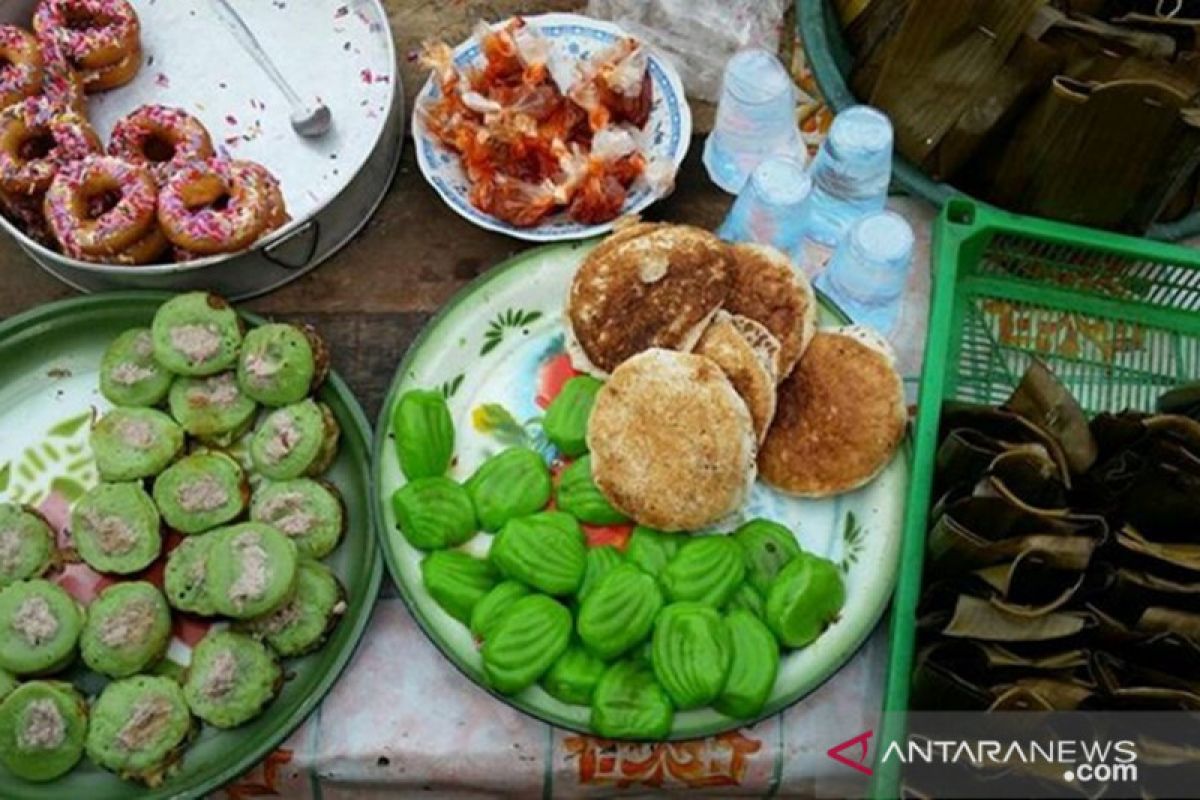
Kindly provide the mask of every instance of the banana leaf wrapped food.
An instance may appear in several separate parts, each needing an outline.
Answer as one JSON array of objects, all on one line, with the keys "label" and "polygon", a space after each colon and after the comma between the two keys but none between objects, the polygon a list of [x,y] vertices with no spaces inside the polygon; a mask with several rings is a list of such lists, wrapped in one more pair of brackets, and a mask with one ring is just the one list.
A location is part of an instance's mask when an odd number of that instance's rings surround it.
[{"label": "banana leaf wrapped food", "polygon": [[1197,397],[1192,386],[1165,394],[1158,413],[1125,412],[1088,417],[1052,371],[1035,360],[1012,395],[1000,408],[948,403],[943,415],[935,478],[937,498],[930,515],[925,583],[918,609],[918,654],[913,682],[913,708],[972,710],[1200,709],[1200,421],[1171,411],[1190,410]]},{"label": "banana leaf wrapped food", "polygon": [[898,152],[927,174],[1011,211],[1115,230],[1143,233],[1153,222],[1175,221],[1200,205],[1200,3],[1150,0],[874,0],[853,14],[844,31],[855,60],[849,83],[859,98],[884,110],[894,122]]}]

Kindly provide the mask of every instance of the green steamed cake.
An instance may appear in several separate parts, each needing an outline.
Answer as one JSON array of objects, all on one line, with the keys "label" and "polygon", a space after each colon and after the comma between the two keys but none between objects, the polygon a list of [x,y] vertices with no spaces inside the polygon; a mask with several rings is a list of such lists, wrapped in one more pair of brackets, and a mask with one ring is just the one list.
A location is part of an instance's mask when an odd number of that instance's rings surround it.
[{"label": "green steamed cake", "polygon": [[267,406],[277,407],[299,402],[316,389],[327,373],[329,360],[328,351],[321,339],[311,327],[301,327],[284,323],[271,323],[252,329],[245,335],[237,366],[237,382],[246,395]]},{"label": "green steamed cake", "polygon": [[88,723],[87,705],[84,699],[68,682],[32,681],[19,687],[0,702],[0,763],[18,778],[33,782],[47,782],[66,774],[78,763],[82,756]]},{"label": "green steamed cake", "polygon": [[139,781],[149,786],[159,785],[181,756],[196,727],[179,684],[168,677],[139,675],[110,682],[94,702],[86,742],[86,753],[94,763],[126,779]]},{"label": "green steamed cake", "polygon": [[337,442],[340,433],[337,424],[328,408],[311,400],[304,401],[274,410],[260,423],[251,440],[250,453],[256,471],[269,480],[280,481],[321,474],[331,465],[336,454]]},{"label": "green steamed cake", "polygon": [[243,335],[243,325],[234,309],[222,297],[204,292],[192,292],[175,296],[160,306],[153,319],[152,334],[155,358],[164,367],[177,375],[198,376],[210,375],[232,368],[236,362]]},{"label": "green steamed cake", "polygon": [[272,526],[286,535],[295,543],[300,554],[316,559],[324,558],[338,546],[347,527],[341,496],[332,485],[305,477],[286,481],[262,483],[255,492],[250,507],[250,520]]},{"label": "green steamed cake", "polygon": [[77,602],[61,586],[41,579],[12,583],[0,591],[0,668],[16,676],[44,675],[54,672],[70,664],[74,659],[84,616]]},{"label": "green steamed cake", "polygon": [[149,328],[136,328],[125,331],[112,341],[102,357],[100,369],[100,389],[104,397],[117,406],[156,406],[165,399],[174,376],[155,360],[152,334]]},{"label": "green steamed cake", "polygon": [[183,690],[188,706],[197,717],[219,728],[236,727],[258,716],[277,694],[283,683],[283,672],[274,655],[264,644],[245,634],[229,631],[210,631],[194,649]]},{"label": "green steamed cake", "polygon": [[80,640],[80,649],[83,660],[92,670],[114,678],[126,677],[148,670],[166,654],[171,635],[171,620],[170,611],[164,597],[155,586],[146,582],[118,582],[104,589],[89,607]]},{"label": "green steamed cake", "polygon": [[41,577],[53,563],[57,553],[55,535],[43,518],[33,512],[14,504],[0,502],[0,587],[20,580]]},{"label": "green steamed cake", "polygon": [[288,537],[271,527],[260,523],[246,522],[215,531],[216,537],[206,559],[208,589],[217,613],[238,619],[248,619],[268,613],[279,607],[292,591],[296,578],[298,554],[296,546]]},{"label": "green steamed cake", "polygon": [[182,450],[184,443],[184,432],[169,416],[155,409],[118,407],[111,410],[96,422],[91,432],[90,443],[101,478],[106,481],[129,481],[156,475],[168,466]]},{"label": "green steamed cake", "polygon": [[208,444],[219,447],[227,447],[243,435],[253,424],[257,409],[256,402],[241,392],[232,370],[205,377],[178,377],[169,390],[168,403],[171,415],[188,434]]},{"label": "green steamed cake", "polygon": [[73,507],[71,515],[71,535],[80,557],[96,571],[106,573],[130,574],[141,570],[153,563],[161,551],[162,543],[158,510],[139,482],[102,483],[89,490]]},{"label": "green steamed cake", "polygon": [[200,452],[185,457],[169,467],[155,480],[153,491],[154,502],[167,525],[182,534],[197,534],[230,522],[240,516],[246,506],[249,496],[249,486],[242,468],[234,459],[220,452]]}]

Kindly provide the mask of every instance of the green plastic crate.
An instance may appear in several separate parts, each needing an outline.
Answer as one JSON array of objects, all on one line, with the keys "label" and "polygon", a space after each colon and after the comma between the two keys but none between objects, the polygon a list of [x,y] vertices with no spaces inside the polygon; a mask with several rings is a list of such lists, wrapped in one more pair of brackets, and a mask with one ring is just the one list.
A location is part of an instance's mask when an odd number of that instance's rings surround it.
[{"label": "green plastic crate", "polygon": [[[934,227],[933,252],[935,271],[931,312],[916,427],[914,463],[907,506],[899,576],[891,616],[891,647],[884,712],[906,711],[913,668],[916,611],[919,597],[941,407],[946,399],[999,405],[1009,396],[1034,356],[1050,366],[1090,414],[1128,409],[1152,411],[1158,395],[1179,384],[1200,379],[1200,251],[1006,213],[965,199],[950,199]],[[897,797],[898,764],[877,765],[872,793],[878,797]],[[880,742],[903,733],[903,713],[886,716]]]}]

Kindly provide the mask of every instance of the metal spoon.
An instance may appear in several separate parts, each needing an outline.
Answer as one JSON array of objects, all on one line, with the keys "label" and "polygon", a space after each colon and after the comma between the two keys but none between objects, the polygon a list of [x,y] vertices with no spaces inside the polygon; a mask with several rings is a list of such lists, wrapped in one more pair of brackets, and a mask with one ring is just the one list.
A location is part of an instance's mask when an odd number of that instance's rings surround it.
[{"label": "metal spoon", "polygon": [[306,103],[291,86],[262,47],[254,34],[236,10],[225,0],[213,0],[219,16],[249,55],[253,58],[283,94],[291,107],[290,122],[296,133],[305,138],[321,138],[332,126],[331,110],[321,102]]}]

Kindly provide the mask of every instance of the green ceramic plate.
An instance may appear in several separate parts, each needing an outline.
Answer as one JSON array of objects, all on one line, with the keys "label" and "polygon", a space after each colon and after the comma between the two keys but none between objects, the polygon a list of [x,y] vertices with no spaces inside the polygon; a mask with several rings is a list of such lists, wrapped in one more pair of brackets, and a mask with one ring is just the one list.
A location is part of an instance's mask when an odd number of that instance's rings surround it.
[{"label": "green ceramic plate", "polygon": [[[397,529],[389,497],[404,481],[394,451],[390,428],[391,410],[400,394],[412,388],[439,388],[448,398],[457,433],[456,459],[450,475],[464,480],[484,458],[510,444],[525,442],[551,456],[553,451],[540,434],[538,397],[563,359],[562,303],[577,265],[593,243],[539,247],[494,268],[460,293],[431,321],[400,364],[376,431],[374,462],[381,541],[390,571],[419,624],[452,662],[474,681],[485,687],[480,655],[468,629],[443,611],[425,590],[420,575],[421,552],[411,547]],[[742,518],[766,516],[799,531],[798,540],[805,549],[829,557],[843,566],[848,599],[842,615],[812,646],[784,657],[776,687],[763,716],[771,715],[802,698],[839,669],[866,639],[888,603],[895,577],[908,472],[903,452],[872,484],[856,492],[819,502],[786,497],[759,483],[742,513]],[[560,703],[537,686],[504,701],[551,724],[588,733],[589,708]],[[690,738],[716,734],[751,722],[732,719],[707,708],[677,714],[671,738]],[[486,553],[492,537],[481,533],[463,547],[478,555]],[[822,307],[822,324],[841,325],[845,319],[829,306]]]},{"label": "green ceramic plate", "polygon": [[[87,442],[91,410],[108,408],[98,389],[98,364],[109,341],[128,327],[148,325],[158,305],[171,295],[139,292],[122,292],[81,297],[43,306],[0,324],[0,498],[39,505],[52,495],[69,497],[97,481]],[[0,768],[0,797],[10,800],[21,798],[86,798],[90,800],[199,797],[240,776],[273,750],[313,711],[347,663],[363,631],[376,597],[382,570],[373,533],[369,472],[369,427],[355,398],[342,380],[333,374],[319,395],[330,406],[343,429],[339,457],[327,477],[338,486],[346,501],[349,524],[346,539],[327,561],[349,592],[347,613],[323,648],[306,657],[283,662],[289,677],[281,693],[262,716],[241,728],[222,732],[207,726],[187,750],[177,772],[158,788],[149,789],[119,779],[85,760],[67,776],[47,784],[30,784],[14,778]],[[89,695],[96,694],[104,680],[81,670],[68,675]],[[63,502],[49,501],[51,515],[60,512]],[[245,315],[251,325],[262,321]]]}]

